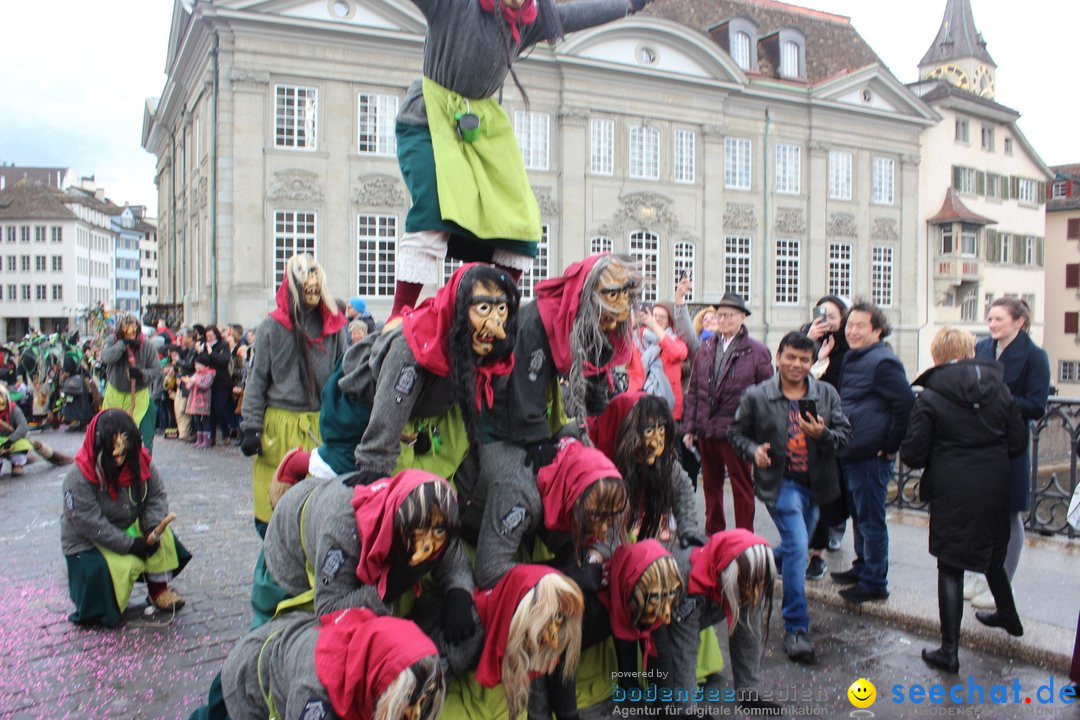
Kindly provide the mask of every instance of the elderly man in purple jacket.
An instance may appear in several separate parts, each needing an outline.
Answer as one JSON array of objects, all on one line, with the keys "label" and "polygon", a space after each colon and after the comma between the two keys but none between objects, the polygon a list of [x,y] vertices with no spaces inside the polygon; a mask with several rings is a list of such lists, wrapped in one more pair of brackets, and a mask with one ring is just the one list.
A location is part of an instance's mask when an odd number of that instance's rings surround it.
[{"label": "elderly man in purple jacket", "polygon": [[743,323],[750,313],[742,298],[734,293],[726,293],[716,307],[720,331],[704,342],[695,356],[689,385],[685,395],[683,423],[683,443],[689,450],[696,444],[700,452],[706,515],[706,533],[710,535],[726,529],[723,505],[723,489],[725,473],[730,474],[736,526],[753,532],[755,508],[754,487],[749,462],[740,457],[728,442],[727,433],[735,415],[742,393],[750,386],[770,378],[773,374],[770,352],[764,344],[750,337]]}]

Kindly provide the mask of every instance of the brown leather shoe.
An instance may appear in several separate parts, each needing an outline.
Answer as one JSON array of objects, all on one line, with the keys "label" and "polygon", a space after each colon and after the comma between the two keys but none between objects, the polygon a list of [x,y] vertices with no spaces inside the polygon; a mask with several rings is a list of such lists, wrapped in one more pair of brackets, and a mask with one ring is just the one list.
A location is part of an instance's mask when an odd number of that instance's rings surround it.
[{"label": "brown leather shoe", "polygon": [[185,605],[185,601],[180,595],[170,588],[167,587],[155,595],[151,597],[151,601],[154,606],[161,610],[172,611],[177,611]]},{"label": "brown leather shoe", "polygon": [[24,473],[24,468],[21,466],[17,466],[13,465],[11,471],[11,476],[22,476]]}]

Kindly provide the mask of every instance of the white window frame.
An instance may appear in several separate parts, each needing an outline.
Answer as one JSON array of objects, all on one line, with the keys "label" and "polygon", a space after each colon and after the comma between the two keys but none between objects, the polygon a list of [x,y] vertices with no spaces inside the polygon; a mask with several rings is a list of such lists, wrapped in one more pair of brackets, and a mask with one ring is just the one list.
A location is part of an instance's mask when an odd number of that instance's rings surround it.
[{"label": "white window frame", "polygon": [[649,230],[639,229],[629,233],[629,253],[638,261],[642,276],[646,279],[641,292],[641,299],[645,302],[657,302],[657,289],[655,280],[659,277],[659,259],[660,235]]},{"label": "white window frame", "polygon": [[63,284],[52,284],[52,301],[63,301]]},{"label": "white window frame", "polygon": [[801,244],[799,239],[791,238],[781,238],[776,240],[774,291],[775,303],[779,305],[793,305],[799,303],[800,287]]},{"label": "white window frame", "polygon": [[783,143],[776,143],[775,148],[775,192],[779,194],[792,194],[796,195],[800,193],[801,165],[801,146]]},{"label": "white window frame", "polygon": [[308,253],[317,259],[318,212],[314,210],[283,209],[274,211],[274,244],[273,287],[277,288],[284,278],[286,263],[293,254]]},{"label": "white window frame", "polygon": [[967,144],[970,136],[969,129],[969,123],[967,119],[957,118],[954,125],[954,138],[955,142]]},{"label": "white window frame", "polygon": [[894,204],[895,178],[895,162],[892,158],[874,157],[873,162],[872,201],[875,204],[890,205]]},{"label": "white window frame", "polygon": [[798,78],[801,76],[800,69],[800,48],[798,43],[791,41],[785,41],[781,46],[780,73],[781,77],[790,78]]},{"label": "white window frame", "polygon": [[1019,203],[1033,204],[1037,204],[1037,181],[1025,178],[1019,178],[1017,188],[1017,199]]},{"label": "white window frame", "polygon": [[673,247],[673,289],[678,284],[684,274],[691,279],[691,288],[684,299],[689,302],[693,302],[693,280],[696,268],[696,247],[693,243],[685,242],[676,242]]},{"label": "white window frame", "polygon": [[732,58],[741,69],[746,70],[750,70],[751,54],[750,36],[746,32],[738,31],[733,34],[731,53]]},{"label": "white window frame", "polygon": [[852,152],[835,150],[829,152],[829,199],[846,200],[852,200],[853,156]]},{"label": "white window frame", "polygon": [[1076,360],[1059,360],[1058,383],[1076,383],[1080,382],[1080,361]]},{"label": "white window frame", "polygon": [[1067,197],[1067,189],[1068,183],[1065,181],[1057,181],[1052,184],[1051,189],[1051,199],[1058,199]]},{"label": "white window frame", "polygon": [[[274,125],[274,147],[293,150],[316,151],[317,145],[318,89],[314,87],[293,85],[275,84]],[[298,139],[302,133],[303,140]]]},{"label": "white window frame", "polygon": [[674,159],[673,180],[677,183],[694,183],[696,178],[695,160],[696,156],[696,130],[677,127],[674,132]]},{"label": "white window frame", "polygon": [[746,138],[732,137],[725,137],[724,166],[724,184],[726,189],[745,190],[750,190],[752,185],[752,141]]},{"label": "white window frame", "polygon": [[998,236],[1000,245],[999,256],[999,261],[1002,263],[1012,263],[1012,235],[1007,233],[1002,233]]},{"label": "white window frame", "polygon": [[550,224],[544,223],[542,227],[542,235],[537,247],[537,253],[533,260],[532,266],[528,272],[522,274],[519,286],[521,293],[521,302],[535,298],[535,285],[548,278]]},{"label": "white window frame", "polygon": [[979,231],[978,227],[970,224],[961,224],[960,240],[959,247],[961,257],[976,257],[978,254],[978,237]]},{"label": "white window frame", "polygon": [[526,169],[537,170],[549,170],[550,131],[550,114],[545,112],[517,110],[515,114],[515,131]]},{"label": "white window frame", "polygon": [[827,293],[846,298],[851,298],[853,281],[852,243],[843,241],[831,241],[829,244]]},{"label": "white window frame", "polygon": [[743,235],[727,235],[725,239],[724,270],[724,291],[737,293],[749,304],[752,287],[752,237]]},{"label": "white window frame", "polygon": [[590,238],[588,248],[588,254],[592,255],[605,252],[609,253],[613,251],[613,239],[606,236],[595,236]]},{"label": "white window frame", "polygon": [[647,125],[637,125],[629,128],[628,135],[629,162],[628,173],[629,177],[637,179],[659,179],[660,155],[660,133],[658,128]]},{"label": "white window frame", "polygon": [[1006,155],[1013,155],[1013,142],[1012,138],[1005,137],[1003,143],[1003,150]]},{"label": "white window frame", "polygon": [[594,175],[609,176],[614,175],[614,120],[602,118],[592,118],[590,130],[590,173]]},{"label": "white window frame", "polygon": [[1037,239],[1033,236],[1025,236],[1025,265],[1033,268],[1036,264],[1036,253]]},{"label": "white window frame", "polygon": [[873,245],[871,261],[871,301],[881,307],[892,307],[894,298],[894,269],[895,247],[891,245]]},{"label": "white window frame", "polygon": [[960,186],[957,191],[963,194],[975,194],[977,191],[977,172],[974,168],[961,167],[960,182]]},{"label": "white window frame", "polygon": [[960,309],[961,321],[972,323],[979,321],[978,310],[978,304],[979,300],[977,291],[970,291],[961,298]]},{"label": "white window frame", "polygon": [[363,155],[392,156],[396,154],[395,119],[398,111],[399,101],[398,96],[376,93],[357,93],[357,153]]},{"label": "white window frame", "polygon": [[356,291],[358,295],[373,297],[393,297],[395,289],[396,261],[396,243],[398,232],[398,216],[390,214],[377,214],[359,213],[357,217],[356,246]]},{"label": "white window frame", "polygon": [[981,125],[981,148],[986,151],[993,152],[995,148],[994,126]]}]

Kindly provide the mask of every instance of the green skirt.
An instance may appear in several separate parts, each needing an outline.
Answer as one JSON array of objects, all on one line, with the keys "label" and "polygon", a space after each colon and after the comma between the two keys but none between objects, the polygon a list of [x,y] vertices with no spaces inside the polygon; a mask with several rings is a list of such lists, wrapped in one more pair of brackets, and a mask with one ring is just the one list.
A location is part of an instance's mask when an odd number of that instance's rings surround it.
[{"label": "green skirt", "polygon": [[[134,411],[133,419],[138,427],[143,446],[152,454],[154,436],[156,429],[156,406],[152,399],[148,388],[144,388],[135,392]],[[130,393],[122,391],[107,383],[102,404],[102,409],[116,408],[129,412],[132,406]]]},{"label": "green skirt", "polygon": [[161,539],[162,549],[145,561],[130,555],[120,555],[95,547],[65,557],[68,570],[69,595],[76,609],[69,617],[70,621],[82,624],[95,623],[114,628],[120,621],[122,612],[126,609],[134,583],[144,572],[169,572],[175,577],[191,559],[191,555],[169,528]]},{"label": "green skirt", "polygon": [[261,435],[261,454],[254,456],[253,471],[253,487],[254,513],[256,521],[269,522],[272,512],[269,502],[269,487],[275,471],[286,453],[292,448],[301,447],[305,450],[312,450],[320,446],[321,440],[318,412],[291,411],[271,406],[266,408]]}]

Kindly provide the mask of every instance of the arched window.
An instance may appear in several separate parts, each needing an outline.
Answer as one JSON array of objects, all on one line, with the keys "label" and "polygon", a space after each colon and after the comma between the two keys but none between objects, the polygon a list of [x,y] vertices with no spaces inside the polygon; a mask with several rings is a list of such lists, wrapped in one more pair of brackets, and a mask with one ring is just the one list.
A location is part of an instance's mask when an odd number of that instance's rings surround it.
[{"label": "arched window", "polygon": [[642,300],[646,302],[655,302],[657,298],[657,286],[659,259],[659,234],[644,230],[638,230],[630,234],[629,239],[630,253],[640,264],[640,269],[645,282],[642,291]]}]

